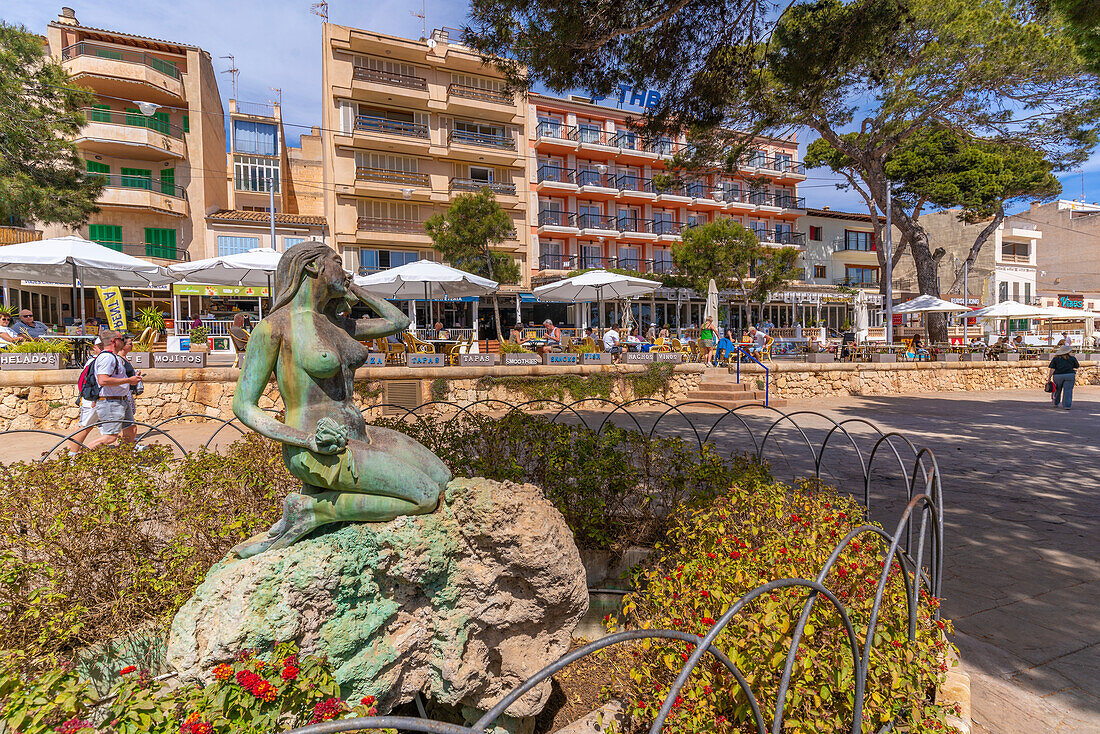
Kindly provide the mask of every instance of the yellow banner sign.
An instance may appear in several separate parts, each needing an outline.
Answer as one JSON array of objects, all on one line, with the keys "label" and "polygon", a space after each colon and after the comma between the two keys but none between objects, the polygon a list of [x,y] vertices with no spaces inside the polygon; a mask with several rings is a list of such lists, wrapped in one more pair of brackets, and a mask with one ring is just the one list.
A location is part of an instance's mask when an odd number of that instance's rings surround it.
[{"label": "yellow banner sign", "polygon": [[127,327],[124,304],[120,287],[97,287],[98,295],[106,313],[109,328],[114,331],[125,332]]}]

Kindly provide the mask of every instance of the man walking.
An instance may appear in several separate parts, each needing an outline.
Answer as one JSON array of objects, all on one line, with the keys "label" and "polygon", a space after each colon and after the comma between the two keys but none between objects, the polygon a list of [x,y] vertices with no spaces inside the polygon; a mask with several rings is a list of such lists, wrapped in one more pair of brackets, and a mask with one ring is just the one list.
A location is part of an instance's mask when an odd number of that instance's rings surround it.
[{"label": "man walking", "polygon": [[94,340],[91,350],[91,354],[84,366],[83,381],[80,386],[80,412],[79,425],[81,430],[70,437],[70,441],[74,442],[69,451],[69,456],[75,456],[85,448],[84,442],[98,421],[96,409],[100,393],[93,365],[96,358],[102,351],[102,340],[98,337]]},{"label": "man walking", "polygon": [[128,426],[133,426],[134,414],[130,397],[130,386],[138,384],[141,380],[140,371],[131,377],[126,376],[125,360],[117,354],[126,346],[126,337],[117,331],[105,331],[101,336],[103,351],[96,357],[93,367],[94,373],[100,387],[100,396],[96,409],[100,422],[98,426],[101,436],[87,446],[90,449],[114,443]]}]

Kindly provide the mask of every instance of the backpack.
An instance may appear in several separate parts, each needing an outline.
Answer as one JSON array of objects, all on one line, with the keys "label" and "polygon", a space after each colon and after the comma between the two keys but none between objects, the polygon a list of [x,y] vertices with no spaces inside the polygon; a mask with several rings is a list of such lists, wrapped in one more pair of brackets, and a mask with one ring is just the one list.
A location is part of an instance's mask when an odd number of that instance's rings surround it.
[{"label": "backpack", "polygon": [[78,378],[79,395],[82,399],[94,402],[99,400],[101,389],[95,374],[94,367],[98,356],[92,359],[84,368]]}]

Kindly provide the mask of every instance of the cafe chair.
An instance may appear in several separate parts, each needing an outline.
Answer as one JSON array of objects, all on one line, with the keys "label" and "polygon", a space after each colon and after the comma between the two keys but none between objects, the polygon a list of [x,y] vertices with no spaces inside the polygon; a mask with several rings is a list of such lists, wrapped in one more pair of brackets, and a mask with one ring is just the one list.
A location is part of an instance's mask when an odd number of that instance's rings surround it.
[{"label": "cafe chair", "polygon": [[449,345],[446,349],[446,361],[448,365],[454,366],[458,364],[460,355],[469,354],[473,344],[473,339],[471,337],[453,345]]},{"label": "cafe chair", "polygon": [[410,332],[405,332],[403,335],[404,342],[408,353],[423,354],[435,354],[435,346],[431,343],[418,338]]}]

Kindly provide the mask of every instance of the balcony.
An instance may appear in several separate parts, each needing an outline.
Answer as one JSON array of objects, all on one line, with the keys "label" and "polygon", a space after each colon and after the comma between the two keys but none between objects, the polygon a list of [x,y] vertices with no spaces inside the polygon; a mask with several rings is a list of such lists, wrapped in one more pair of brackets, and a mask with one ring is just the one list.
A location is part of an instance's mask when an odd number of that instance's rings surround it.
[{"label": "balcony", "polygon": [[565,271],[574,269],[575,256],[556,254],[542,254],[539,258],[539,270],[558,270]]},{"label": "balcony", "polygon": [[540,233],[547,232],[569,234],[576,234],[578,230],[577,225],[577,215],[573,212],[567,212],[555,210],[541,210],[538,215],[538,224]]},{"label": "balcony", "polygon": [[415,123],[365,115],[357,115],[355,119],[355,131],[388,135],[392,135],[422,139],[426,141],[430,138],[428,125],[421,123]]},{"label": "balcony", "polygon": [[620,234],[620,238],[628,241],[641,242],[652,241],[657,239],[657,235],[654,231],[654,222],[650,219],[643,219],[635,217],[618,215],[616,219],[616,226]]},{"label": "balcony", "polygon": [[729,210],[750,211],[753,207],[749,192],[742,189],[738,186],[730,184],[724,184],[721,187],[723,208]]},{"label": "balcony", "polygon": [[368,67],[356,66],[353,72],[353,79],[357,81],[370,82],[407,89],[427,91],[427,79],[418,76],[367,68]]},{"label": "balcony", "polygon": [[424,234],[425,230],[422,222],[418,220],[394,219],[375,217],[362,217],[357,217],[357,230],[395,234]]},{"label": "balcony", "polygon": [[181,72],[175,64],[153,55],[135,50],[104,46],[85,42],[81,42],[62,49],[62,63],[72,78],[94,78],[93,88],[99,93],[125,99],[139,99],[159,104],[172,105],[184,100],[184,89]]},{"label": "balcony", "polygon": [[619,149],[618,161],[632,163],[646,163],[652,161],[656,158],[656,154],[646,149],[643,139],[637,132],[629,130],[619,130],[611,139],[611,144]]},{"label": "balcony", "polygon": [[612,141],[616,134],[596,127],[584,125],[570,128],[570,134],[577,142],[580,149],[593,156],[605,158],[612,158],[618,153],[618,149]]},{"label": "balcony", "polygon": [[577,226],[581,231],[581,235],[591,235],[616,236],[618,233],[615,217],[608,215],[589,213],[581,213],[576,216]]},{"label": "balcony", "polygon": [[832,280],[834,285],[856,288],[865,288],[878,287],[881,282],[877,274],[873,276],[863,277],[849,277],[836,279]]},{"label": "balcony", "polygon": [[805,234],[801,232],[791,231],[774,231],[765,229],[753,228],[752,230],[761,244],[771,244],[797,247],[801,248],[805,247]]},{"label": "balcony", "polygon": [[654,220],[652,225],[654,234],[658,235],[658,237],[674,238],[680,236],[684,228],[683,224],[679,222],[664,220]]},{"label": "balcony", "polygon": [[185,189],[172,183],[158,181],[142,176],[95,174],[88,175],[94,175],[105,181],[105,187],[96,203],[102,208],[151,209],[167,214],[178,216],[187,216],[189,212]]},{"label": "balcony", "polygon": [[83,110],[88,122],[75,140],[83,151],[101,155],[140,160],[162,161],[172,159],[183,160],[186,156],[186,149],[181,128],[156,118],[147,117],[142,114],[92,108]]},{"label": "balcony", "polygon": [[110,249],[139,258],[152,258],[174,262],[189,261],[189,254],[186,249],[167,245],[157,245],[145,243],[121,243],[101,241],[97,243]]},{"label": "balcony", "polygon": [[449,141],[451,145],[466,145],[510,151],[516,151],[516,143],[513,137],[505,135],[493,135],[460,130],[451,130],[449,134]]},{"label": "balcony", "polygon": [[576,169],[544,164],[540,164],[536,172],[536,191],[541,192],[546,191],[568,193],[574,192],[577,188],[576,179]]},{"label": "balcony", "polygon": [[401,186],[426,187],[430,186],[429,174],[402,171],[390,169],[366,167],[356,167],[356,181],[374,182]]},{"label": "balcony", "polygon": [[574,138],[575,129],[559,122],[542,120],[537,123],[535,132],[537,149],[541,152],[555,152],[566,153],[574,151],[579,147]]},{"label": "balcony", "polygon": [[773,198],[774,205],[783,209],[801,210],[805,210],[805,197],[798,197],[788,194],[780,194],[776,193]]},{"label": "balcony", "polygon": [[592,170],[579,170],[577,174],[577,181],[580,188],[579,193],[589,198],[606,199],[614,198],[620,193],[613,178],[607,174]]},{"label": "balcony", "polygon": [[619,190],[618,198],[622,201],[643,203],[655,201],[657,196],[653,186],[652,179],[641,177],[635,174],[619,174],[615,180],[615,185]]},{"label": "balcony", "polygon": [[450,180],[450,189],[453,191],[479,191],[484,188],[489,188],[495,195],[512,196],[516,196],[516,187],[514,183],[488,181],[466,178],[452,177]]},{"label": "balcony", "polygon": [[692,203],[692,196],[688,194],[683,183],[679,182],[674,182],[669,185],[664,187],[660,187],[654,184],[654,190],[657,194],[656,202],[662,202],[673,203],[679,205]]},{"label": "balcony", "polygon": [[551,253],[539,255],[538,266],[540,271],[554,270],[559,271],[582,270],[601,268],[611,268],[634,271],[639,273],[668,274],[674,272],[674,266],[671,259],[667,257],[667,252],[662,252],[662,257],[657,259],[607,257],[591,255],[566,255]]}]

